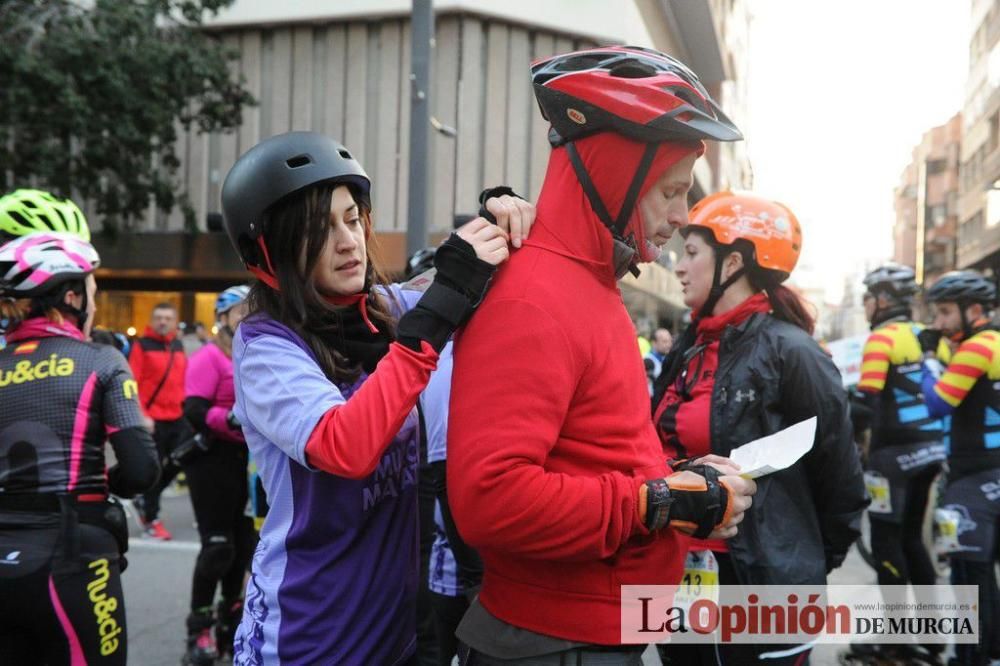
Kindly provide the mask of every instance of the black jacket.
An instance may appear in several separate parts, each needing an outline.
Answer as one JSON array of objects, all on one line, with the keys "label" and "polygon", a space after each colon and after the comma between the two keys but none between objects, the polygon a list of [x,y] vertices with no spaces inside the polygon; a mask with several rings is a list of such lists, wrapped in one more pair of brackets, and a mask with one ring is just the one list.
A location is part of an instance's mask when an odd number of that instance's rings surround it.
[{"label": "black jacket", "polygon": [[737,574],[742,584],[824,584],[828,572],[840,565],[860,531],[860,520],[868,501],[857,451],[853,441],[847,401],[839,373],[830,359],[802,329],[765,314],[755,314],[740,325],[726,329],[720,341],[718,365],[713,392],[710,421],[712,452],[725,456],[734,448],[814,416],[818,419],[815,446],[804,458],[790,468],[757,479],[758,490],[736,536],[726,542]]}]

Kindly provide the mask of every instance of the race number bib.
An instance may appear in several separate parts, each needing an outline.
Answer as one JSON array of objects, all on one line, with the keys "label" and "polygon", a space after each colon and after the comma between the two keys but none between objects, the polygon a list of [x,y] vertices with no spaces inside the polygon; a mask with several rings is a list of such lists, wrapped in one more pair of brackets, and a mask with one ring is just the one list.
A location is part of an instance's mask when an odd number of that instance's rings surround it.
[{"label": "race number bib", "polygon": [[960,551],[960,545],[958,539],[958,529],[961,518],[961,514],[957,510],[942,508],[937,508],[934,513],[935,525],[934,547],[937,553],[944,554]]},{"label": "race number bib", "polygon": [[871,498],[871,503],[868,508],[868,512],[884,514],[892,513],[889,482],[887,478],[876,472],[866,471],[864,475],[866,488]]},{"label": "race number bib", "polygon": [[678,607],[688,609],[693,602],[699,599],[708,599],[717,603],[719,596],[719,568],[717,559],[711,550],[702,550],[698,551],[689,551],[686,557],[684,573],[675,598],[675,603]]}]

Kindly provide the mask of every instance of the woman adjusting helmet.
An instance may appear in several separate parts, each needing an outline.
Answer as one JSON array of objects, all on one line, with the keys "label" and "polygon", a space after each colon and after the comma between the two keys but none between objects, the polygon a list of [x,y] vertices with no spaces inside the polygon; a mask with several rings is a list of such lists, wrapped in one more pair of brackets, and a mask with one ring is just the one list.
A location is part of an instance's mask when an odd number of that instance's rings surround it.
[{"label": "woman adjusting helmet", "polygon": [[[416,641],[417,527],[418,398],[452,332],[473,314],[498,264],[508,256],[507,231],[479,217],[458,230],[436,251],[436,277],[423,293],[384,281],[371,242],[370,182],[362,167],[342,144],[315,132],[293,132],[266,139],[240,157],[224,181],[222,200],[227,233],[249,271],[257,277],[246,296],[246,317],[235,327],[233,316],[241,318],[243,289],[228,290],[218,297],[219,323],[236,329],[231,336],[233,402],[224,425],[238,425],[259,472],[270,505],[241,611],[235,590],[228,590],[227,633],[241,617],[235,636],[224,634],[237,663],[405,663],[414,655]],[[209,607],[216,583],[207,576],[193,593],[189,631],[190,656],[209,657],[214,651],[198,649],[212,621]],[[191,489],[211,488],[213,476],[206,473]],[[235,580],[243,581],[243,567],[228,559]],[[204,553],[217,543],[206,530],[202,536]],[[300,622],[295,614],[309,606],[309,622]],[[240,480],[240,499],[246,498],[245,475]]]}]

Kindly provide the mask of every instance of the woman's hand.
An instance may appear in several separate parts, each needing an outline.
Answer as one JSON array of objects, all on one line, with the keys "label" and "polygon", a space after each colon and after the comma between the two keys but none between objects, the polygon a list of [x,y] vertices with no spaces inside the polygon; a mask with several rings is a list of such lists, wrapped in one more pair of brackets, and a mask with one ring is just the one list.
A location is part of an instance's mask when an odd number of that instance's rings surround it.
[{"label": "woman's hand", "polygon": [[[509,257],[508,245],[509,235],[505,230],[498,225],[493,225],[483,218],[478,217],[459,228],[455,233],[472,247],[479,259],[493,266],[497,266]],[[486,203],[498,200],[492,199]]]},{"label": "woman's hand", "polygon": [[501,196],[487,199],[484,205],[487,210],[496,218],[497,226],[508,234],[514,248],[520,248],[523,240],[527,238],[536,216],[536,210],[534,204],[519,198],[505,194]]},{"label": "woman's hand", "polygon": [[721,456],[714,454],[709,454],[690,461],[688,464],[692,466],[705,465],[711,466],[724,475],[729,475],[738,476],[740,472],[741,467],[728,457]]},{"label": "woman's hand", "polygon": [[736,535],[738,531],[737,527],[744,517],[745,512],[752,504],[752,495],[756,493],[757,487],[755,481],[735,475],[727,475],[720,477],[720,483],[724,483],[730,490],[730,501],[733,508],[729,520],[715,529],[709,536],[710,539],[727,539]]}]

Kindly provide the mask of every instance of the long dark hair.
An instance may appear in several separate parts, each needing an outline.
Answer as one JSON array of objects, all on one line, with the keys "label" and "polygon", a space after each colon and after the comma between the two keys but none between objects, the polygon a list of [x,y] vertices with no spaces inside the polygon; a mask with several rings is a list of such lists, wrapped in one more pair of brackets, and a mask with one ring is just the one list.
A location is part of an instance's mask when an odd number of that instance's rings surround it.
[{"label": "long dark hair", "polygon": [[[252,284],[248,298],[248,317],[256,313],[264,313],[295,331],[309,346],[327,378],[336,382],[353,382],[360,374],[360,364],[345,357],[328,343],[340,334],[342,307],[332,304],[319,293],[311,277],[328,237],[331,201],[334,190],[343,184],[329,183],[315,186],[281,201],[269,210],[265,216],[263,239],[280,288],[279,293],[258,280]],[[375,326],[394,337],[396,321],[390,312],[388,301],[373,287],[389,283],[379,263],[377,248],[371,233],[372,226],[371,213],[367,198],[349,186],[365,226],[367,264],[364,291],[367,295],[367,310],[369,318]]]}]

